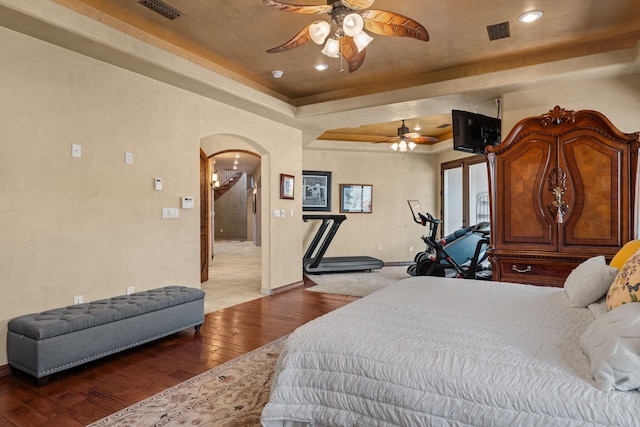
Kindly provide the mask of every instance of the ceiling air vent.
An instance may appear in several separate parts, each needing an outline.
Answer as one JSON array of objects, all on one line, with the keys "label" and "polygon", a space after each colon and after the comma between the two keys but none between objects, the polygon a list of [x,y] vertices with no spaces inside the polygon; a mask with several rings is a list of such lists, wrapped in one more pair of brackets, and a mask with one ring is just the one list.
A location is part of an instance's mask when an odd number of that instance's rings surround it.
[{"label": "ceiling air vent", "polygon": [[436,127],[439,129],[443,129],[448,127],[452,125],[451,124],[445,123],[442,124]]},{"label": "ceiling air vent", "polygon": [[510,37],[509,24],[508,22],[504,22],[498,24],[487,26],[487,29],[490,42],[491,41]]},{"label": "ceiling air vent", "polygon": [[182,16],[184,14],[169,5],[165,3],[160,0],[140,0],[139,3],[146,7],[163,16],[171,20],[174,20]]}]

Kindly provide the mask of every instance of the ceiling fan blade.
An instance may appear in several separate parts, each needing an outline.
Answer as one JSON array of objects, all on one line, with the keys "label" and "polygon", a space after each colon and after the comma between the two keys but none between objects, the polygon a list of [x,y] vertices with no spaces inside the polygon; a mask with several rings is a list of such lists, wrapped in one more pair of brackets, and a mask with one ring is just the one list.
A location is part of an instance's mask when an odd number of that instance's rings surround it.
[{"label": "ceiling fan blade", "polygon": [[401,141],[401,137],[393,137],[391,138],[386,139],[383,141],[378,141],[376,142],[392,143],[399,142]]},{"label": "ceiling fan blade", "polygon": [[359,10],[368,8],[373,4],[375,0],[341,0],[341,3],[346,7],[355,10]]},{"label": "ceiling fan blade", "polygon": [[353,38],[348,36],[345,36],[340,39],[341,43],[341,53],[347,62],[348,64],[350,74],[351,73],[357,70],[361,66],[365,58],[366,48],[359,52]]},{"label": "ceiling fan blade", "polygon": [[306,14],[312,14],[331,13],[333,6],[331,5],[298,5],[281,2],[273,0],[262,0],[265,5],[282,11]]},{"label": "ceiling fan blade", "polygon": [[429,35],[425,27],[413,20],[397,13],[381,10],[367,10],[360,13],[365,22],[365,29],[379,35],[402,37],[409,37],[424,41],[429,41]]},{"label": "ceiling fan blade", "polygon": [[437,138],[424,135],[418,135],[420,136],[413,137],[409,137],[409,138],[412,142],[420,144],[423,143],[433,143],[438,142]]},{"label": "ceiling fan blade", "polygon": [[311,40],[309,29],[310,23],[305,27],[296,35],[292,39],[285,43],[279,46],[270,49],[265,52],[269,53],[277,53],[286,51],[300,46],[306,43]]}]

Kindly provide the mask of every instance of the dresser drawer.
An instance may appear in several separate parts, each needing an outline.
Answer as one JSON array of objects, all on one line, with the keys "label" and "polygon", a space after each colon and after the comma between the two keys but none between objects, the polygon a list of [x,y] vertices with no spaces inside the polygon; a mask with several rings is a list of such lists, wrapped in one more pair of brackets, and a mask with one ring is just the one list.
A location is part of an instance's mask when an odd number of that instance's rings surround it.
[{"label": "dresser drawer", "polygon": [[501,258],[496,261],[497,270],[494,276],[494,280],[520,283],[563,287],[566,278],[571,272],[580,262],[578,261],[567,261],[552,259]]}]

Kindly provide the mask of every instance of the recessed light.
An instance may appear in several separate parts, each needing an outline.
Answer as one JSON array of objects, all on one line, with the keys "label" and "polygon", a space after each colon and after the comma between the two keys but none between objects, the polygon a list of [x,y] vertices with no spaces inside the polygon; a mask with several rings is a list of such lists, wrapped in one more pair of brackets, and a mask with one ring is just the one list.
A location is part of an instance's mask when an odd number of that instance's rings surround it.
[{"label": "recessed light", "polygon": [[518,20],[521,22],[525,23],[529,23],[535,21],[539,19],[543,16],[543,12],[535,10],[534,11],[530,11],[523,14],[519,16]]},{"label": "recessed light", "polygon": [[283,71],[279,70],[273,70],[272,73],[273,77],[277,79],[281,78],[283,75]]},{"label": "recessed light", "polygon": [[314,64],[313,66],[316,70],[320,71],[324,71],[328,69],[329,67],[329,65],[325,63],[321,63],[317,64]]}]

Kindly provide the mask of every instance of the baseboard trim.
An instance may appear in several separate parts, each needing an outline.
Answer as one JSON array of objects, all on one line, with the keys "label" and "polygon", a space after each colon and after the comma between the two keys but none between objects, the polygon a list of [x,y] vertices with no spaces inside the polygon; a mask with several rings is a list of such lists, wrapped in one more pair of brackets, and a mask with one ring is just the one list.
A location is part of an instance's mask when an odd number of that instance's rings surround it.
[{"label": "baseboard trim", "polygon": [[274,289],[261,289],[261,293],[265,295],[271,295],[279,293],[300,287],[304,286],[304,281],[299,281],[291,284],[282,286]]}]

